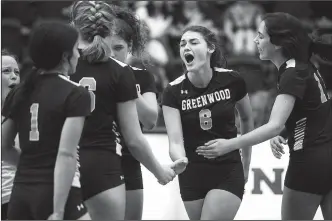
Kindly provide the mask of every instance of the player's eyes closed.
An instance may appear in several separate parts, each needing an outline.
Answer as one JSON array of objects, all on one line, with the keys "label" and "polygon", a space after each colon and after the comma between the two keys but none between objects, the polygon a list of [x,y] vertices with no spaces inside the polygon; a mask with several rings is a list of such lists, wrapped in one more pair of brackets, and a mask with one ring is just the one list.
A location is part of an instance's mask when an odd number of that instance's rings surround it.
[{"label": "player's eyes closed", "polygon": [[124,49],[124,47],[122,46],[117,46],[113,47],[113,50],[118,51],[120,51]]}]

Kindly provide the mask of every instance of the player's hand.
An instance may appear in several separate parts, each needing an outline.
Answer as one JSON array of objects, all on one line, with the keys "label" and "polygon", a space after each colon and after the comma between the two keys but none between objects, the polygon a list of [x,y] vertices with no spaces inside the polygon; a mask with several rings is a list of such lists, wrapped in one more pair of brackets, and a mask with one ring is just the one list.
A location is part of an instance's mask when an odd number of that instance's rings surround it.
[{"label": "player's hand", "polygon": [[215,158],[226,154],[237,149],[238,149],[234,140],[219,139],[215,139],[208,142],[203,146],[199,146],[196,150],[197,154],[202,156],[208,159],[213,159]]},{"label": "player's hand", "polygon": [[188,161],[187,157],[182,157],[184,158],[181,158],[175,161],[171,164],[171,168],[175,171],[176,175],[178,175],[182,173],[186,168],[187,164],[188,166]]},{"label": "player's hand", "polygon": [[63,220],[64,213],[60,212],[53,212],[48,218],[48,220]]},{"label": "player's hand", "polygon": [[286,140],[281,136],[277,136],[275,137],[270,140],[270,144],[272,152],[275,157],[279,159],[281,158],[282,154],[285,154],[283,145],[281,144],[287,144]]},{"label": "player's hand", "polygon": [[173,180],[176,175],[175,171],[168,165],[166,166],[167,165],[163,166],[162,165],[162,170],[158,175],[157,173],[156,177],[158,180],[158,181],[161,185],[165,185],[169,183],[169,182]]}]

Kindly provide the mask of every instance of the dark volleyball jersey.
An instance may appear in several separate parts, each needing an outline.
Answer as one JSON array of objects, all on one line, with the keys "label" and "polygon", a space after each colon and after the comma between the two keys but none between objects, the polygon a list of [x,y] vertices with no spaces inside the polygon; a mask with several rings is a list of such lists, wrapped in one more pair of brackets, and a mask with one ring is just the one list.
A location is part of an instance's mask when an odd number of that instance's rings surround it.
[{"label": "dark volleyball jersey", "polygon": [[311,64],[301,63],[292,59],[284,63],[279,69],[278,88],[278,94],[287,94],[295,96],[296,100],[292,111],[285,124],[289,137],[288,144],[292,153],[301,150],[316,148],[323,146],[330,146],[332,149],[332,112],[330,103],[324,82],[317,69]]},{"label": "dark volleyball jersey", "polygon": [[[90,97],[88,91],[74,82],[70,81],[67,77],[55,74],[40,75],[35,85],[34,90],[29,98],[22,105],[18,114],[11,114],[10,107],[13,100],[14,90],[11,91],[6,100],[2,112],[3,117],[8,117],[14,121],[18,131],[19,137],[20,149],[22,150],[16,173],[15,182],[33,183],[37,182],[48,183],[53,183],[54,175],[54,169],[60,141],[62,129],[65,121],[67,117],[86,116],[90,114]],[[79,187],[79,172],[77,171],[73,182],[73,186]]]},{"label": "dark volleyball jersey", "polygon": [[[195,162],[210,161],[196,154],[195,150],[200,146],[211,140],[220,138],[229,139],[237,136],[237,129],[235,125],[235,103],[240,100],[247,94],[244,80],[237,72],[230,70],[219,68],[214,68],[212,79],[206,88],[198,88],[193,85],[188,78],[187,73],[181,76],[169,84],[163,94],[162,106],[163,105],[178,109],[180,111],[183,133],[184,145],[188,159]],[[234,153],[239,151],[235,151],[224,156],[218,158],[214,161],[223,161],[227,159],[239,159],[238,157],[234,158]]]},{"label": "dark volleyball jersey", "polygon": [[79,59],[75,75],[70,76],[72,80],[87,88],[89,90],[92,102],[91,105],[91,114],[86,120],[81,140],[80,141],[80,146],[82,149],[87,148],[101,148],[113,151],[119,154],[121,153],[120,139],[116,122],[117,118],[117,111],[116,107],[118,102],[124,102],[136,99],[137,95],[135,84],[135,79],[130,67],[123,63],[114,59],[110,58],[106,62],[91,64],[86,61],[87,60]]},{"label": "dark volleyball jersey", "polygon": [[[133,71],[136,81],[136,86],[137,92],[141,94],[142,96],[144,93],[151,92],[157,94],[156,84],[155,81],[154,77],[151,73],[144,69],[140,69],[135,67],[131,67]],[[128,149],[125,144],[123,139],[121,139],[123,148],[123,152],[122,150],[123,155],[130,155],[130,153]],[[143,127],[142,123],[141,126],[142,127]]]}]

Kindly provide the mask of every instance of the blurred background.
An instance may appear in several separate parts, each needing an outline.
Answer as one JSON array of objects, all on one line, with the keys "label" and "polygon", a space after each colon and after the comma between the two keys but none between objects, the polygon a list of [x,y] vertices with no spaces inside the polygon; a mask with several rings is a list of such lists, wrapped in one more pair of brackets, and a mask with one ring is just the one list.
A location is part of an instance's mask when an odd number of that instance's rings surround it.
[{"label": "blurred background", "polygon": [[[131,8],[150,29],[149,40],[146,50],[150,55],[150,61],[148,65],[136,59],[131,59],[130,63],[134,66],[147,69],[154,74],[157,85],[159,100],[163,90],[169,82],[175,79],[183,73],[183,68],[179,53],[179,42],[183,29],[187,26],[195,24],[207,27],[215,32],[219,37],[228,64],[227,68],[239,71],[246,81],[255,119],[255,128],[268,121],[270,111],[276,95],[276,88],[277,70],[271,62],[264,62],[259,60],[254,40],[261,15],[270,12],[287,12],[301,19],[307,28],[309,33],[318,28],[323,30],[322,35],[324,39],[332,43],[332,1],[206,1],[105,1],[110,3]],[[27,45],[31,28],[39,21],[46,18],[55,18],[69,21],[69,12],[72,1],[6,1],[1,1],[2,19],[1,38],[2,42],[1,47],[7,48],[19,58],[22,76],[32,66],[27,53]],[[319,69],[330,92],[332,91],[332,63],[327,63],[316,56],[311,59]],[[157,127],[151,132],[165,132],[162,114],[160,114]]]}]

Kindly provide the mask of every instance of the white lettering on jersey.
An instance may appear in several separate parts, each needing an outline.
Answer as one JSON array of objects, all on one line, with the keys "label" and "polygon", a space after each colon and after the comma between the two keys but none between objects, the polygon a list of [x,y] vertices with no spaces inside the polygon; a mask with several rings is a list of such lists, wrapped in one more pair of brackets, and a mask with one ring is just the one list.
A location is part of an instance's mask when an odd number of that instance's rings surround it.
[{"label": "white lettering on jersey", "polygon": [[225,100],[227,100],[231,99],[231,94],[229,89],[224,89],[219,91],[218,91],[197,97],[197,98],[186,99],[182,100],[182,110],[189,110],[206,106],[213,103]]}]

